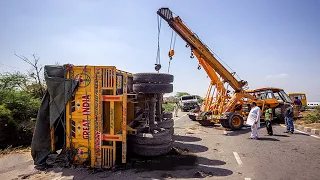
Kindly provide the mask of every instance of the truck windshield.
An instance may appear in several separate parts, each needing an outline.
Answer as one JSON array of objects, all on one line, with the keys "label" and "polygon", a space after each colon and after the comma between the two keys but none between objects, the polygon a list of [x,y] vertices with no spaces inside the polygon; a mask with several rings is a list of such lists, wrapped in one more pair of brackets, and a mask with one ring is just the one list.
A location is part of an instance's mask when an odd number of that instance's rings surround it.
[{"label": "truck windshield", "polygon": [[182,99],[180,100],[191,100],[196,98],[193,96],[185,96],[180,98]]},{"label": "truck windshield", "polygon": [[292,103],[292,101],[286,93],[282,90],[280,91],[279,92],[284,99],[286,103],[287,102]]}]

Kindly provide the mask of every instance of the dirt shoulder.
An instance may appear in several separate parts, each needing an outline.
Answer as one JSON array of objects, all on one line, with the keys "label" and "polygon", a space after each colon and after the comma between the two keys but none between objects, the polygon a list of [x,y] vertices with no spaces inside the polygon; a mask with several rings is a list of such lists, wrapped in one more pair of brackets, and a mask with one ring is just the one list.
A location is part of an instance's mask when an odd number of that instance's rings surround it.
[{"label": "dirt shoulder", "polygon": [[315,129],[320,129],[320,119],[318,119],[316,115],[317,111],[316,109],[308,109],[308,110],[301,112],[300,111],[300,116],[296,121],[295,119],[295,124],[304,126],[309,127]]}]

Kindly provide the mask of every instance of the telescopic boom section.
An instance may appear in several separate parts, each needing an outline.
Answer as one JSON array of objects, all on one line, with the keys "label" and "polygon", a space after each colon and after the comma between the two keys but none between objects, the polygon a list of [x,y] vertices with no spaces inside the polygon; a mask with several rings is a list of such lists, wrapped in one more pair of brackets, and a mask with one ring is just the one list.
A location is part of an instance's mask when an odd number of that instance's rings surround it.
[{"label": "telescopic boom section", "polygon": [[233,89],[237,92],[243,91],[243,86],[247,85],[247,82],[242,80],[238,81],[234,76],[234,75],[227,70],[214,56],[213,54],[202,41],[198,38],[196,34],[194,33],[184,24],[179,16],[173,17],[173,15],[172,11],[168,8],[160,8],[157,12],[158,15],[168,22],[169,26],[189,45],[192,51],[193,52],[200,55],[200,57],[204,60],[223,78],[225,82],[228,82]]}]

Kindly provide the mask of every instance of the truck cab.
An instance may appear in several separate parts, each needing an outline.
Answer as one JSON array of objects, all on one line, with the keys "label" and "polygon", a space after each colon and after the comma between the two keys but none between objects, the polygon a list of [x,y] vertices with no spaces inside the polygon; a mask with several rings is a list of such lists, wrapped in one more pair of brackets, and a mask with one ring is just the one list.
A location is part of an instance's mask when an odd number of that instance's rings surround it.
[{"label": "truck cab", "polygon": [[186,112],[196,108],[196,107],[198,104],[198,98],[194,95],[185,95],[181,97],[180,96],[179,103],[180,107],[182,112]]}]

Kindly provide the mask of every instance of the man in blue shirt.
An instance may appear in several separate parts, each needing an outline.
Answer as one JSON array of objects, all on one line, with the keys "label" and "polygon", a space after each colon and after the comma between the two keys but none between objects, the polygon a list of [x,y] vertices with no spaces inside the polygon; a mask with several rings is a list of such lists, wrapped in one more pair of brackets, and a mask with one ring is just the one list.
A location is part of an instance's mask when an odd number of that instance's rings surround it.
[{"label": "man in blue shirt", "polygon": [[299,97],[295,97],[294,104],[297,105],[301,106],[302,104],[300,100],[297,98]]},{"label": "man in blue shirt", "polygon": [[285,119],[286,123],[287,131],[284,132],[286,133],[293,134],[294,132],[293,118],[294,114],[292,105],[290,104],[285,103],[285,105],[288,105],[287,109],[286,107],[285,115]]}]

